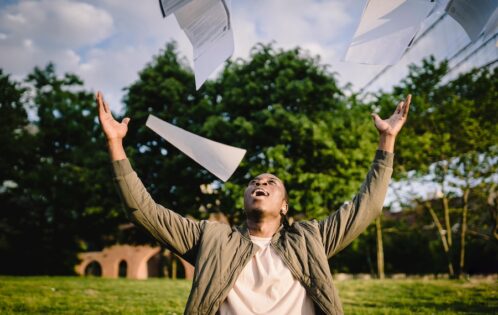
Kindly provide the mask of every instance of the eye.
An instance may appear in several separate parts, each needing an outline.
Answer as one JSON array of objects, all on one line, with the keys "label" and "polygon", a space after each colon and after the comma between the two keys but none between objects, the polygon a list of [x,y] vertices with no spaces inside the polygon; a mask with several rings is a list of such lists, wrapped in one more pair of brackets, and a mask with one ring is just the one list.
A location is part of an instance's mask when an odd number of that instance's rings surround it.
[{"label": "eye", "polygon": [[275,185],[276,183],[276,181],[272,179],[268,181],[269,183],[270,184]]}]

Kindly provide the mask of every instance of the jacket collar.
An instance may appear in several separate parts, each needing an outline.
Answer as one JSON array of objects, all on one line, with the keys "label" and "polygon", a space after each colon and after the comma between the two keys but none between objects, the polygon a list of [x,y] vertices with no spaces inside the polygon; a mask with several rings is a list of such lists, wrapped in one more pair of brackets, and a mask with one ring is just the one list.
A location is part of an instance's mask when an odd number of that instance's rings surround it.
[{"label": "jacket collar", "polygon": [[[238,231],[242,234],[243,238],[247,239],[247,240],[251,241],[250,236],[250,232],[249,230],[246,222],[245,222],[239,226],[236,227]],[[284,224],[281,224],[277,231],[274,233],[271,239],[271,244],[276,243],[280,236],[283,231],[284,227],[285,227]]]}]

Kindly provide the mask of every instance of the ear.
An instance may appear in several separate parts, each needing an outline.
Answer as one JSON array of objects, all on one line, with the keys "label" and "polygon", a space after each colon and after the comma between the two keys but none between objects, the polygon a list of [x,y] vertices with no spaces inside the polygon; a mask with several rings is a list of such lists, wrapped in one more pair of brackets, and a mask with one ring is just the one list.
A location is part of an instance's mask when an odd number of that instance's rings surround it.
[{"label": "ear", "polygon": [[281,207],[281,213],[284,215],[286,215],[288,211],[288,203],[284,200]]}]

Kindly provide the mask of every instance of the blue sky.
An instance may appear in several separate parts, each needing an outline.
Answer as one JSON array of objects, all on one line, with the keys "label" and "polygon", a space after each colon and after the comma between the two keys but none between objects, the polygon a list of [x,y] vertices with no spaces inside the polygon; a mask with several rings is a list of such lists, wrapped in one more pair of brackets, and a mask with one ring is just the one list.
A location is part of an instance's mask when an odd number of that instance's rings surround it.
[{"label": "blue sky", "polygon": [[[122,108],[121,101],[123,90],[137,79],[137,73],[170,41],[177,40],[180,53],[192,64],[192,47],[173,16],[163,19],[157,0],[27,0],[19,1],[0,1],[0,68],[20,80],[36,66],[44,66],[51,61],[55,63],[59,73],[72,72],[84,79],[87,89],[103,91],[113,110],[118,111]],[[288,49],[298,46],[307,49],[312,55],[320,55],[322,62],[331,66],[331,70],[337,73],[340,85],[350,82],[355,92],[364,87],[384,66],[363,65],[341,61],[358,24],[367,0],[232,0],[232,23],[234,31],[235,47],[234,58],[247,58],[252,47],[259,42],[267,43],[274,42],[276,47]],[[438,27],[432,36],[428,36],[416,47],[411,48],[401,61],[372,86],[372,90],[388,87],[406,75],[408,65],[432,54],[441,59],[459,50],[470,41],[456,22],[447,17]],[[498,49],[491,42],[477,62],[483,64],[496,58]],[[438,19],[438,14],[432,14],[425,24],[429,24]],[[476,64],[476,60],[469,60],[467,69]],[[429,25],[423,25],[420,33]]]},{"label": "blue sky", "polygon": [[[15,78],[21,79],[36,66],[43,66],[52,60],[56,65],[59,73],[72,72],[80,76],[85,82],[87,88],[94,90],[99,89],[103,91],[116,111],[121,108],[122,88],[128,86],[137,78],[137,74],[168,41],[177,40],[180,52],[192,63],[192,47],[173,16],[162,18],[157,0],[138,1],[134,0],[42,0],[38,1],[2,1],[0,7],[0,67]],[[232,58],[247,57],[252,46],[259,42],[275,42],[277,47],[288,48],[300,46],[321,57],[324,63],[332,65],[332,70],[338,71],[341,84],[349,82],[361,85],[365,78],[361,74],[365,67],[378,70],[379,66],[364,66],[339,62],[355,30],[366,0],[343,1],[267,0],[233,1],[232,3],[232,20],[235,36],[235,52]]]}]

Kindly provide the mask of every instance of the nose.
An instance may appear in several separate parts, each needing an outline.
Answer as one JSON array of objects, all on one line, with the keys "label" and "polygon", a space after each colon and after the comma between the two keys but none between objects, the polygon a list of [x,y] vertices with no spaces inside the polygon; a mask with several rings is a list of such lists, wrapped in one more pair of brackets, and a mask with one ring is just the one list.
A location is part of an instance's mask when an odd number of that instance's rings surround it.
[{"label": "nose", "polygon": [[265,186],[268,185],[267,181],[265,180],[259,180],[256,182],[256,186],[265,185]]}]

